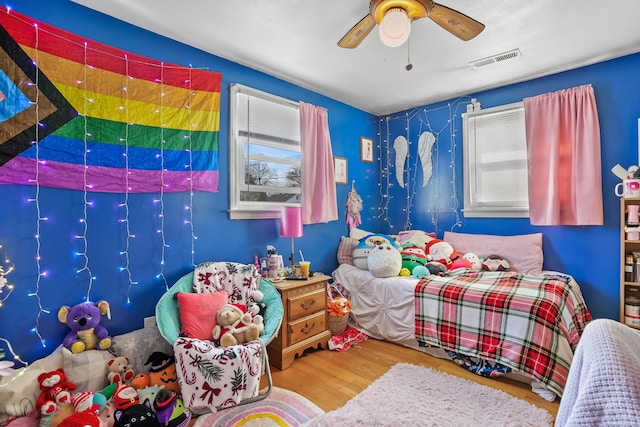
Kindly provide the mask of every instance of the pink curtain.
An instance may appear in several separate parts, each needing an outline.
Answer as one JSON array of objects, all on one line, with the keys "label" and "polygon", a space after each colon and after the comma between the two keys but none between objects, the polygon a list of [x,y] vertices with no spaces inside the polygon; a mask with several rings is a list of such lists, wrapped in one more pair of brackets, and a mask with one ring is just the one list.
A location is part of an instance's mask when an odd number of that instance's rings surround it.
[{"label": "pink curtain", "polygon": [[529,176],[529,200],[530,220],[532,225],[603,225],[600,132],[596,103],[593,89],[591,85],[577,87],[524,99]]},{"label": "pink curtain", "polygon": [[302,219],[304,224],[325,223],[337,219],[337,201],[333,157],[328,122],[328,113],[326,109],[299,101],[301,124],[302,172]]}]

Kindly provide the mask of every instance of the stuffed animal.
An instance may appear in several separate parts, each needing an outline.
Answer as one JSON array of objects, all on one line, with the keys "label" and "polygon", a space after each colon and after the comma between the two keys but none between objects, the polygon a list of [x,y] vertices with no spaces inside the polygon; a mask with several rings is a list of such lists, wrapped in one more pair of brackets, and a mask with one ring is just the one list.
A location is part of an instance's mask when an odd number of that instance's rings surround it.
[{"label": "stuffed animal", "polygon": [[87,391],[78,393],[72,396],[72,402],[76,413],[77,412],[81,412],[89,410],[93,412],[97,415],[105,408],[107,401],[105,394],[92,392]]},{"label": "stuffed animal", "polygon": [[165,427],[186,427],[189,423],[191,419],[191,412],[185,407],[181,398],[172,391],[167,389],[162,389],[159,392],[154,401],[153,406],[158,422]]},{"label": "stuffed animal", "polygon": [[76,385],[68,381],[62,368],[51,371],[42,373],[38,377],[39,385],[41,392],[36,401],[36,407],[40,409],[40,412],[44,415],[52,414],[57,408],[58,404],[63,403],[71,403],[71,395],[70,391],[75,390]]},{"label": "stuffed animal", "polygon": [[140,403],[145,404],[148,402],[151,408],[155,399],[155,398],[160,390],[164,388],[164,385],[151,385],[137,390],[140,402]]},{"label": "stuffed animal", "polygon": [[444,265],[449,270],[453,270],[459,268],[471,268],[471,263],[459,255],[450,244],[442,240],[436,239],[432,239],[426,246],[427,255],[430,261],[436,261]]},{"label": "stuffed animal", "polygon": [[505,271],[510,268],[510,266],[507,260],[498,255],[490,255],[483,260],[482,265],[482,271]]},{"label": "stuffed animal", "polygon": [[58,317],[59,321],[68,325],[71,330],[66,336],[63,341],[63,345],[73,353],[79,353],[91,349],[97,349],[105,350],[111,347],[112,339],[109,335],[107,329],[100,324],[102,315],[106,315],[110,314],[108,301],[100,301],[97,303],[87,301],[76,305],[72,307],[66,306],[61,307],[58,313]]},{"label": "stuffed animal", "polygon": [[135,404],[123,410],[121,409],[116,409],[114,413],[114,427],[162,427],[150,407],[144,404]]},{"label": "stuffed animal", "polygon": [[464,255],[463,258],[467,260],[471,265],[471,270],[478,271],[482,270],[482,261],[479,256],[474,253],[469,252]]},{"label": "stuffed animal", "polygon": [[132,380],[131,385],[137,390],[143,389],[147,387],[156,385],[165,387],[179,394],[181,391],[177,376],[175,360],[173,356],[160,352],[153,352],[145,363],[145,365],[151,365],[148,373],[140,373]]},{"label": "stuffed animal", "polygon": [[252,318],[251,313],[247,313],[245,304],[225,304],[216,314],[217,325],[212,329],[212,337],[220,346],[227,347],[255,340],[259,337],[259,326],[252,322]]},{"label": "stuffed animal", "polygon": [[355,266],[362,270],[368,270],[368,257],[374,247],[384,244],[387,244],[399,250],[398,246],[390,236],[382,234],[370,234],[361,239],[358,245],[353,249],[353,262]]},{"label": "stuffed animal", "polygon": [[421,279],[422,278],[430,275],[431,274],[429,270],[426,266],[416,266],[413,270],[411,276],[415,278]]},{"label": "stuffed animal", "polygon": [[97,414],[90,410],[84,410],[86,411],[76,412],[65,418],[60,422],[59,427],[102,427],[100,418]]},{"label": "stuffed animal", "polygon": [[402,267],[402,258],[398,249],[394,246],[388,243],[384,243],[374,247],[368,257],[368,269],[374,276],[384,278],[398,276]]},{"label": "stuffed animal", "polygon": [[412,243],[408,243],[403,245],[401,251],[402,263],[402,267],[407,269],[409,273],[407,276],[409,276],[413,273],[413,269],[418,266],[425,266],[427,262],[427,256],[423,248],[421,248],[416,245]]},{"label": "stuffed animal", "polygon": [[129,384],[134,377],[135,376],[133,368],[133,365],[129,363],[129,359],[123,356],[119,356],[113,359],[112,359],[107,362],[109,371],[108,374],[108,379],[110,383],[122,383]]}]

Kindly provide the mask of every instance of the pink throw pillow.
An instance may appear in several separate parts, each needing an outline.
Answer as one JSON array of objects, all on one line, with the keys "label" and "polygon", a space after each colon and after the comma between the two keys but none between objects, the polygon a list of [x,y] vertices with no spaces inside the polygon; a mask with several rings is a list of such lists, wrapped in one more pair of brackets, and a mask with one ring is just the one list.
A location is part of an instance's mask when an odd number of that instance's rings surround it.
[{"label": "pink throw pillow", "polygon": [[181,334],[191,338],[195,338],[203,340],[212,340],[212,331],[216,324],[216,314],[221,307],[228,303],[228,294],[226,290],[209,293],[199,293],[177,292],[176,296],[178,300],[181,325]]}]

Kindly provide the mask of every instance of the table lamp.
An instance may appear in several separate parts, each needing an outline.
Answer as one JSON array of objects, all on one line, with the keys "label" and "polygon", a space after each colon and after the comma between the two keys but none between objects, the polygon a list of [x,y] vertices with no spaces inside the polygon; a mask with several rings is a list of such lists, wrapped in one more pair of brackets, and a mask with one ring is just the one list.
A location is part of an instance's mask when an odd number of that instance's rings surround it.
[{"label": "table lamp", "polygon": [[292,272],[294,268],[295,261],[294,238],[303,236],[303,228],[301,207],[283,207],[280,219],[280,237],[291,237],[291,254],[290,259]]}]

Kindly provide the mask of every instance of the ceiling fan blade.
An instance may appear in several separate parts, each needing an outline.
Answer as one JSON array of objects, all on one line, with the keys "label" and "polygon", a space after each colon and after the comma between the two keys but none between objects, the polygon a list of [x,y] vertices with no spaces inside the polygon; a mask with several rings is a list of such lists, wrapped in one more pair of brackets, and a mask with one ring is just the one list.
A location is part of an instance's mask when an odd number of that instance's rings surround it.
[{"label": "ceiling fan blade", "polygon": [[464,41],[467,41],[475,37],[482,32],[485,26],[481,23],[457,11],[441,5],[437,3],[433,3],[433,7],[429,15],[430,18],[440,26],[452,34]]},{"label": "ceiling fan blade", "polygon": [[339,40],[338,45],[343,48],[354,48],[358,46],[371,31],[375,25],[375,20],[371,14],[368,14],[363,18],[355,25]]}]

